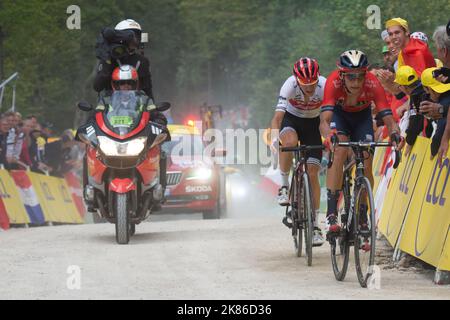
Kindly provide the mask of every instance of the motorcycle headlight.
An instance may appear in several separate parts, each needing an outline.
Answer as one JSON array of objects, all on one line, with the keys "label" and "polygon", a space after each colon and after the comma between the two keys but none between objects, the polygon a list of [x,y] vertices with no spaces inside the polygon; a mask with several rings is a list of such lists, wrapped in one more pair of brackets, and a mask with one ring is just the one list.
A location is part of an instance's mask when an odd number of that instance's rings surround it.
[{"label": "motorcycle headlight", "polygon": [[103,136],[98,136],[99,143],[99,147],[102,153],[103,153],[107,156],[138,156],[144,149],[146,144],[147,138],[145,137],[141,137],[125,142],[118,142],[107,137]]},{"label": "motorcycle headlight", "polygon": [[187,180],[209,180],[212,176],[212,170],[208,168],[198,168],[191,172],[186,179]]}]

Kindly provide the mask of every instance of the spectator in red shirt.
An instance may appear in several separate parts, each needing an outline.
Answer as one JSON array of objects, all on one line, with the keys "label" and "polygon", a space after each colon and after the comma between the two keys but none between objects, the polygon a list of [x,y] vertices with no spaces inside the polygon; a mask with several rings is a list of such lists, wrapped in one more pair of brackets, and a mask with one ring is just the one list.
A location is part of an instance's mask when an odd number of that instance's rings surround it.
[{"label": "spectator in red shirt", "polygon": [[408,23],[407,21],[401,18],[394,18],[386,21],[386,28],[388,32],[390,40],[400,51],[398,58],[398,67],[405,65],[411,66],[420,77],[421,74],[426,68],[435,67],[436,65],[434,58],[427,45],[424,41],[414,38],[410,38],[410,33]]}]

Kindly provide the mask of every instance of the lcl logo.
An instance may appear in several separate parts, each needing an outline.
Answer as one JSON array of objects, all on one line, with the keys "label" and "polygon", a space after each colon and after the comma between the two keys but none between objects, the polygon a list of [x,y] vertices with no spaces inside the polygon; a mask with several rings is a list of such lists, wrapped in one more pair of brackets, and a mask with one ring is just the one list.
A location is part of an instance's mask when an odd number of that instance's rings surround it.
[{"label": "lcl logo", "polygon": [[407,163],[400,182],[399,190],[406,195],[408,194],[409,190],[408,186],[412,173],[413,168],[417,158],[417,154],[412,154],[411,157]]},{"label": "lcl logo", "polygon": [[[430,203],[434,205],[439,203],[439,206],[444,206],[446,200],[444,197],[444,195],[450,174],[450,168],[449,159],[445,159],[445,160],[440,168],[438,163],[435,165],[432,177],[429,184],[427,193],[426,198],[426,202]],[[440,194],[438,188],[438,184],[441,178],[441,174],[445,178]],[[438,195],[437,196],[436,191],[438,191]],[[445,172],[444,170],[445,167]]]}]

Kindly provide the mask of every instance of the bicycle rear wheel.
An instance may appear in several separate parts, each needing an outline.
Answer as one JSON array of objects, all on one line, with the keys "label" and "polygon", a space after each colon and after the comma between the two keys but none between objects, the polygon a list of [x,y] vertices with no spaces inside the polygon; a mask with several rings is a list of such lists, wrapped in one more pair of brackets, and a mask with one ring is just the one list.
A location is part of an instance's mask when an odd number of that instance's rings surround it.
[{"label": "bicycle rear wheel", "polygon": [[333,270],[336,280],[340,281],[344,280],[348,269],[350,246],[348,237],[347,224],[349,223],[348,218],[350,207],[350,181],[349,183],[350,175],[345,174],[344,178],[342,198],[339,201],[338,212],[339,210],[339,223],[341,227],[341,231],[339,235],[333,236],[329,236],[330,247],[331,251],[331,257]]},{"label": "bicycle rear wheel", "polygon": [[376,233],[376,231],[373,194],[369,180],[365,177],[359,180],[354,196],[355,213],[353,217],[354,235],[354,245],[355,263],[357,276],[361,286],[365,288],[367,285],[369,279],[374,271]]},{"label": "bicycle rear wheel", "polygon": [[302,176],[302,196],[301,198],[303,202],[301,219],[303,226],[303,230],[305,241],[305,256],[308,266],[312,265],[313,232],[313,218],[312,197],[310,185],[309,177],[305,171]]}]

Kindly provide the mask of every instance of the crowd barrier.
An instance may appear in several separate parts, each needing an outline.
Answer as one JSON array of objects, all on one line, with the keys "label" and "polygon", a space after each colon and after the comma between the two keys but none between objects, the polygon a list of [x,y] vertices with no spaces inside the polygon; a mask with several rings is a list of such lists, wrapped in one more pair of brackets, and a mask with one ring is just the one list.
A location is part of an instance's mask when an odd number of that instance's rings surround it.
[{"label": "crowd barrier", "polygon": [[0,170],[0,228],[7,229],[12,225],[28,224],[37,225],[43,225],[49,223],[78,224],[84,223],[84,218],[86,211],[82,197],[82,189],[79,181],[73,173],[69,173],[63,178],[53,177],[28,171],[14,171]]},{"label": "crowd barrier", "polygon": [[374,173],[376,196],[378,192],[383,192],[383,202],[377,203],[378,221],[378,229],[384,235],[391,245],[441,270],[450,271],[450,187],[448,183],[450,172],[450,164],[448,158],[443,161],[443,165],[439,166],[436,157],[431,161],[430,139],[419,137],[409,155],[403,157],[403,161],[393,173],[385,190],[381,190],[381,182],[388,166],[383,165],[385,151],[377,150],[374,157]]},{"label": "crowd barrier", "polygon": [[[376,202],[378,229],[386,238],[392,246],[432,265],[441,270],[450,271],[450,188],[449,184],[450,170],[450,159],[444,159],[442,167],[437,163],[437,159],[430,160],[430,140],[419,136],[408,157],[403,156],[403,160],[397,169],[393,171],[390,179],[383,179],[393,163],[386,155],[389,150],[378,148],[375,153],[373,165],[375,197],[382,200]],[[47,223],[83,224],[86,210],[82,198],[82,189],[76,176],[70,173],[63,179],[25,171],[14,171],[0,170],[0,228],[8,229],[11,224],[30,224],[41,225]]]}]

